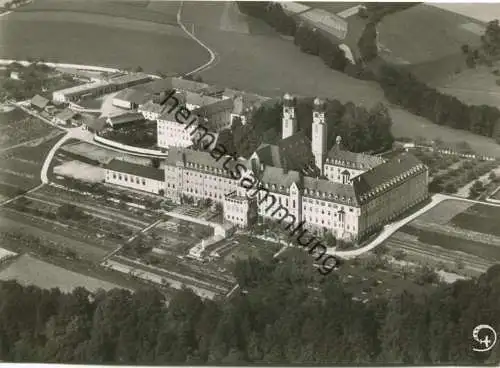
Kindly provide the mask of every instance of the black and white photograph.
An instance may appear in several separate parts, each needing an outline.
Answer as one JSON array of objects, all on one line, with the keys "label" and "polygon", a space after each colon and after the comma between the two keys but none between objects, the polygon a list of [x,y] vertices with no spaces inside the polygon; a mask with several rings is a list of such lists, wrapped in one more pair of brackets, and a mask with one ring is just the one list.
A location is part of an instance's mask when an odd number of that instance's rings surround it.
[{"label": "black and white photograph", "polygon": [[418,2],[87,0],[0,0],[0,367],[15,367],[16,363],[100,366],[500,366],[500,2]]}]

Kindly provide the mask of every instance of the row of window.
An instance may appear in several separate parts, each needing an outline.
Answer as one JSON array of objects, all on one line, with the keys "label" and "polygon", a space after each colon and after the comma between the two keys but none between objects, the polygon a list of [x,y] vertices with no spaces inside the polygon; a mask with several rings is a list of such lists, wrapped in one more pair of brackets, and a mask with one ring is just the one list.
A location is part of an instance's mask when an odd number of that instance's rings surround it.
[{"label": "row of window", "polygon": [[126,182],[131,181],[129,182],[134,183],[134,179],[135,179],[135,183],[138,184],[146,185],[146,180],[143,178],[135,177],[131,175],[123,174],[117,174],[113,172],[112,176],[114,180],[115,179],[123,180]]}]

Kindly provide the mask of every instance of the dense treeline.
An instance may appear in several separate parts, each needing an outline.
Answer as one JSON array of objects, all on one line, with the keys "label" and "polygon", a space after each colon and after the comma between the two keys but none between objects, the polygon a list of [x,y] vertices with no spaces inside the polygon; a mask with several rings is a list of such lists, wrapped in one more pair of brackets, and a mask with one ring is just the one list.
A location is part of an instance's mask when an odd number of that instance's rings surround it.
[{"label": "dense treeline", "polygon": [[[341,136],[344,147],[354,152],[381,152],[391,148],[394,138],[391,132],[392,120],[386,107],[382,104],[378,104],[369,109],[350,103],[343,104],[337,100],[326,100],[325,118],[327,126],[327,147],[331,147],[335,144],[336,136]],[[222,144],[228,152],[235,153],[239,156],[249,157],[261,143],[276,144],[281,140],[282,132],[282,101],[271,103],[266,103],[255,110],[250,118],[251,124],[244,125],[239,121],[233,121],[232,129],[220,132],[218,143]],[[312,137],[312,120],[313,98],[301,98],[297,100],[296,113],[298,124],[298,131],[303,131],[307,137]]]},{"label": "dense treeline", "polygon": [[[461,45],[461,50],[466,58],[466,65],[471,68],[473,68],[478,64],[485,64],[489,66],[493,66],[493,62],[497,60],[500,56],[500,24],[499,20],[494,20],[487,23],[484,33],[480,38],[480,45],[476,48],[471,47],[467,44]],[[497,70],[495,75],[499,75]]]},{"label": "dense treeline", "polygon": [[[0,361],[82,363],[155,364],[233,364],[244,363],[305,364],[378,363],[421,364],[442,363],[465,364],[496,363],[500,358],[500,343],[489,353],[473,353],[472,328],[481,323],[487,323],[500,331],[500,266],[495,266],[479,279],[435,287],[430,293],[418,297],[406,292],[388,299],[375,299],[365,304],[353,300],[334,275],[322,279],[310,266],[307,253],[299,252],[294,259],[285,262],[249,260],[238,262],[235,275],[245,292],[223,301],[202,300],[190,291],[184,290],[173,295],[167,307],[163,296],[154,290],[142,290],[134,293],[124,290],[99,291],[94,296],[80,288],[67,295],[55,289],[45,291],[35,287],[23,287],[13,282],[0,282]],[[314,281],[318,288],[309,287]]]},{"label": "dense treeline", "polygon": [[[327,127],[327,146],[330,147],[334,145],[337,136],[341,136],[345,147],[354,152],[381,151],[391,147],[394,139],[391,132],[392,119],[386,107],[380,103],[368,110],[361,106],[357,106],[351,102],[344,104],[337,100],[326,100],[325,120]],[[273,106],[264,106],[256,110],[252,117],[252,123],[259,127],[277,127],[277,140],[281,138],[282,118],[282,103],[278,103]],[[298,98],[296,108],[296,113],[299,131],[303,131],[306,136],[312,137],[312,120],[313,98]]]},{"label": "dense treeline", "polygon": [[484,105],[477,106],[473,105],[468,105],[462,102],[455,97],[444,94],[434,88],[430,87],[419,81],[410,73],[389,65],[386,65],[380,68],[378,79],[387,99],[391,102],[402,106],[412,113],[426,118],[439,125],[445,125],[454,128],[468,130],[474,133],[489,137],[493,137],[500,142],[500,110],[495,107]]},{"label": "dense treeline", "polygon": [[341,71],[345,71],[348,61],[343,51],[335,41],[325,33],[314,27],[308,25],[303,22],[298,23],[293,17],[286,14],[279,3],[263,2],[237,2],[240,11],[245,14],[261,19],[280,33],[285,35],[294,37],[294,43],[304,52],[319,56],[330,68]]}]

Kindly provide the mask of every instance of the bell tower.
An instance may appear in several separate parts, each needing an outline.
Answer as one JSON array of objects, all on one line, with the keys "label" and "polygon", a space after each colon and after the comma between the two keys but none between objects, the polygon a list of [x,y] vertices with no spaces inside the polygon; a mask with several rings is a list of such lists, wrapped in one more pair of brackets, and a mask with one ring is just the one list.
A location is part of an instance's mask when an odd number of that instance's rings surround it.
[{"label": "bell tower", "polygon": [[290,95],[287,92],[284,96],[283,106],[282,123],[282,139],[285,139],[293,135],[297,132],[297,121],[295,113],[295,98]]},{"label": "bell tower", "polygon": [[327,138],[327,129],[325,121],[325,103],[321,99],[317,98],[314,101],[313,112],[312,135],[312,145],[311,149],[313,154],[315,158],[315,162],[316,166],[320,169],[321,174],[323,174],[324,168],[324,162],[326,154],[327,148],[326,144]]}]

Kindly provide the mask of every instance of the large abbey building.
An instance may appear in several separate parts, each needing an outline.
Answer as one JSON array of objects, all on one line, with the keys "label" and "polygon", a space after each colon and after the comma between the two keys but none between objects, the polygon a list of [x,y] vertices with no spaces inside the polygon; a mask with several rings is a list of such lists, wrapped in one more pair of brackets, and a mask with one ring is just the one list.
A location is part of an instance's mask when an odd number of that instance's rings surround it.
[{"label": "large abbey building", "polygon": [[330,232],[338,239],[356,240],[369,234],[428,197],[428,168],[411,154],[404,153],[389,160],[380,157],[350,152],[343,149],[341,137],[337,137],[335,145],[329,148],[326,143],[327,128],[325,120],[325,103],[317,98],[314,102],[311,140],[298,130],[294,98],[287,93],[284,97],[282,121],[282,139],[277,145],[263,144],[247,159],[225,156],[216,158],[209,152],[197,151],[186,148],[171,148],[164,166],[164,195],[177,203],[187,196],[197,199],[209,199],[224,206],[224,219],[241,227],[250,226],[257,218],[274,220],[297,225],[319,234]]}]

